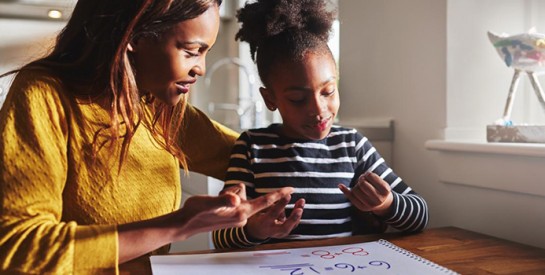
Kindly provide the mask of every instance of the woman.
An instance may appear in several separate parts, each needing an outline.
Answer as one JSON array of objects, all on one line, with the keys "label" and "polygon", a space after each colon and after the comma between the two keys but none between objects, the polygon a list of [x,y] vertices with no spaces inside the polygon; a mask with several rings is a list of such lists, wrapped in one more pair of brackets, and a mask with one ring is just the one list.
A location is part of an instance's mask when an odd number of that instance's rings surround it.
[{"label": "woman", "polygon": [[197,233],[245,224],[247,217],[279,201],[273,208],[282,208],[289,200],[291,189],[285,188],[255,200],[249,200],[229,192],[218,197],[199,196],[188,199],[179,211],[180,196],[179,167],[223,179],[231,147],[238,135],[208,118],[200,111],[186,104],[186,95],[197,78],[205,73],[205,56],[215,42],[219,26],[219,6],[222,0],[79,0],[70,20],[59,35],[54,48],[50,54],[19,69],[0,114],[0,273],[16,273],[93,274],[118,272],[118,265],[149,253],[174,241],[183,240]]}]

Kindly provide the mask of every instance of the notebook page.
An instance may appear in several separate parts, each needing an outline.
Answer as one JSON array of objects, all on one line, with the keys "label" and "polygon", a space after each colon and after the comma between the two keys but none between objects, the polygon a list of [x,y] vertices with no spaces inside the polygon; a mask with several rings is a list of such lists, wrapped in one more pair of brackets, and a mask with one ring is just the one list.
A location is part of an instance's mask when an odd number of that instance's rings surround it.
[{"label": "notebook page", "polygon": [[252,274],[267,275],[285,275],[346,274],[413,274],[417,275],[426,274],[458,274],[453,271],[416,255],[385,240],[353,244],[290,249],[270,250],[244,252],[212,253],[208,254],[151,256],[152,271],[154,275],[186,274],[207,275],[221,274],[226,275]]}]

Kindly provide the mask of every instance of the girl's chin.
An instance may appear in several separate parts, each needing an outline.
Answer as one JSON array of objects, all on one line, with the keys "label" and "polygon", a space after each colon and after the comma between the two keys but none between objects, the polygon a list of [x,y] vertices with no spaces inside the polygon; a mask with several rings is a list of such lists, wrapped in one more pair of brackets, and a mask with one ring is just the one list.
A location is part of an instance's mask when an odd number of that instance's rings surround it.
[{"label": "girl's chin", "polygon": [[330,131],[331,127],[326,127],[325,129],[321,129],[317,127],[316,128],[312,127],[308,127],[302,128],[298,130],[290,129],[286,129],[285,125],[284,127],[282,127],[281,133],[285,136],[293,139],[304,140],[321,140],[327,137]]},{"label": "girl's chin", "polygon": [[320,132],[313,131],[311,132],[307,131],[305,132],[297,135],[291,136],[297,139],[306,140],[315,140],[313,141],[325,139],[329,133],[329,131],[318,131]]}]

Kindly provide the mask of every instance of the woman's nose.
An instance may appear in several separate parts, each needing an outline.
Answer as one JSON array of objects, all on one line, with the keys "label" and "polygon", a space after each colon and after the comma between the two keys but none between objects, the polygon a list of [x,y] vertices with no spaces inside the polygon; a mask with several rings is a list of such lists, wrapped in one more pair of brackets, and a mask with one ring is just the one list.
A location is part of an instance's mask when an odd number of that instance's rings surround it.
[{"label": "woman's nose", "polygon": [[192,68],[192,73],[199,76],[203,76],[206,72],[206,62],[205,58],[201,58],[198,63],[195,64]]}]

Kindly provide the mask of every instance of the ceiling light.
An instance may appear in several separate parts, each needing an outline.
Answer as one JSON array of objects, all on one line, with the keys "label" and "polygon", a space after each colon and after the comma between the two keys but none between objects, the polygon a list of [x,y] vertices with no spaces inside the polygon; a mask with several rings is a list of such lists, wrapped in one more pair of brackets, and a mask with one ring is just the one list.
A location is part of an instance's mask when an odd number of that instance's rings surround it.
[{"label": "ceiling light", "polygon": [[54,19],[61,19],[63,15],[61,11],[56,9],[52,9],[48,11],[47,14],[48,17]]}]

